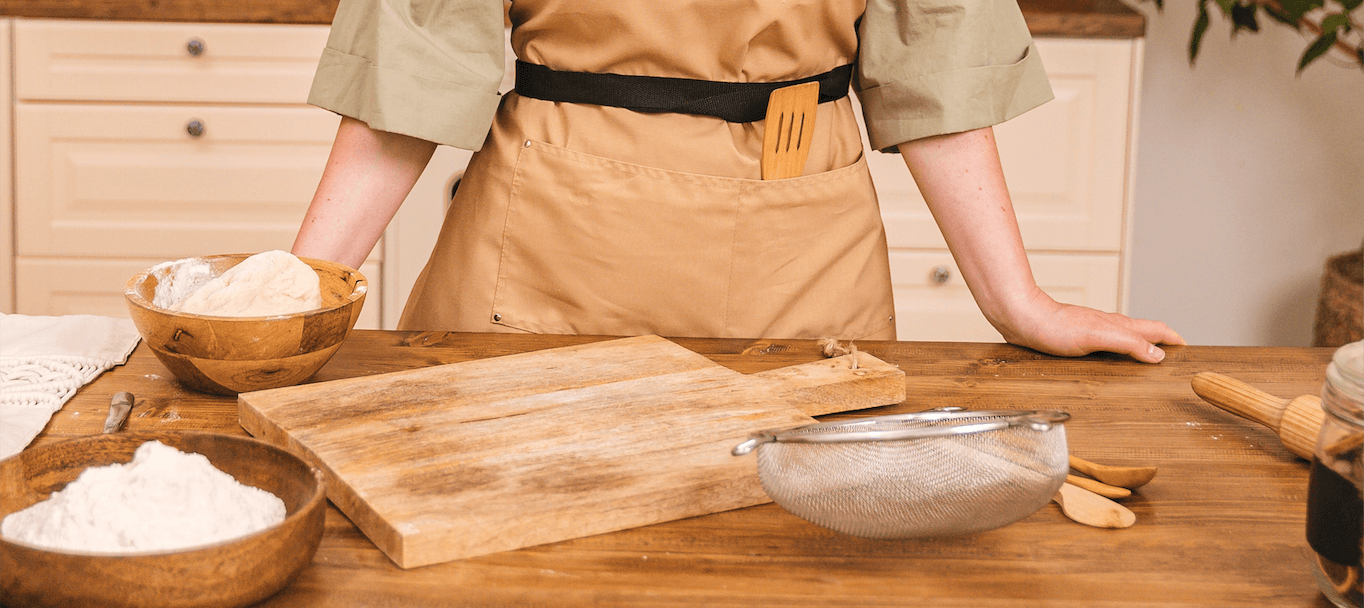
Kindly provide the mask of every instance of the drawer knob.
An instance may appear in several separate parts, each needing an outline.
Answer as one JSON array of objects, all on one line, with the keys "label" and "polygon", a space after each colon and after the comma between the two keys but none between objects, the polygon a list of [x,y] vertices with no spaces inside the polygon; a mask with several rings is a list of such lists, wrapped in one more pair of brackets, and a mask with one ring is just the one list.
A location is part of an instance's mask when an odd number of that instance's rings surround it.
[{"label": "drawer knob", "polygon": [[186,48],[189,55],[196,57],[202,55],[205,50],[205,45],[204,41],[198,38],[191,38],[187,43]]},{"label": "drawer knob", "polygon": [[191,119],[186,125],[186,130],[189,135],[196,138],[202,136],[205,131],[205,125],[200,119]]},{"label": "drawer knob", "polygon": [[933,268],[930,275],[932,281],[938,284],[945,284],[951,279],[951,271],[946,266],[940,265]]}]

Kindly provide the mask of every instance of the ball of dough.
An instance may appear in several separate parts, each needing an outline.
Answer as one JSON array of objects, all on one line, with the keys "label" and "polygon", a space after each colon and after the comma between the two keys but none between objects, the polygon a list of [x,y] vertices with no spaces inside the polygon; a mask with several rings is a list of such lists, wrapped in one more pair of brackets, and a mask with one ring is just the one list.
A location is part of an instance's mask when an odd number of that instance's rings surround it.
[{"label": "ball of dough", "polygon": [[173,308],[183,312],[219,316],[271,316],[297,313],[320,308],[322,304],[319,277],[311,267],[289,252],[275,250],[250,256],[221,275],[208,282]]}]

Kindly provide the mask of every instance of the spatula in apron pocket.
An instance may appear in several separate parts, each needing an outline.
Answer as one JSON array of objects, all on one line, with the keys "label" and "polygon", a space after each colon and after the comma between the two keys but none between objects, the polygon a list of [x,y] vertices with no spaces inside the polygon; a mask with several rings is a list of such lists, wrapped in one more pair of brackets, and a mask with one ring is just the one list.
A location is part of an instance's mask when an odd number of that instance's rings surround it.
[{"label": "spatula in apron pocket", "polygon": [[763,180],[782,179],[801,176],[806,162],[813,134],[819,93],[819,82],[810,82],[777,89],[771,93],[767,109],[761,165],[761,175]]}]

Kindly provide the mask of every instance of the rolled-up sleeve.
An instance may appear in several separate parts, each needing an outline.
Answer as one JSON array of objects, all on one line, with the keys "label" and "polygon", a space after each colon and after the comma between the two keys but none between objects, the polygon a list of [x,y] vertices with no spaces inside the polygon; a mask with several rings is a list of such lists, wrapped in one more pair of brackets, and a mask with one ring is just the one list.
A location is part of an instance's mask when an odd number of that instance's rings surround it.
[{"label": "rolled-up sleeve", "polygon": [[308,103],[365,122],[372,128],[416,137],[469,150],[477,150],[484,141],[499,101],[498,89],[504,70],[503,3],[499,0],[341,0],[309,94]]},{"label": "rolled-up sleeve", "polygon": [[857,75],[854,84],[861,102],[872,148],[892,151],[898,144],[933,135],[961,132],[998,124],[1050,100],[1054,95],[1016,0],[870,0],[859,28],[860,46]]}]

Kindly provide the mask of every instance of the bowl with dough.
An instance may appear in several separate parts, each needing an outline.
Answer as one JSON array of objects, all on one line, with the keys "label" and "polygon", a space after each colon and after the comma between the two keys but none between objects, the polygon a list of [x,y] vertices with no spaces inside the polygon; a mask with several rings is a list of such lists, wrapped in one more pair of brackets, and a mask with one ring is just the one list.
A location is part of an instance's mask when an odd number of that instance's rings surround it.
[{"label": "bowl with dough", "polygon": [[[355,269],[323,260],[296,257],[281,251],[258,254],[229,254],[190,258],[162,263],[138,273],[127,282],[125,296],[135,326],[155,355],[183,384],[201,392],[232,395],[243,392],[296,385],[308,379],[334,355],[356,323],[367,293],[367,279]],[[311,300],[304,298],[300,286],[315,275],[317,282]],[[266,257],[273,261],[255,264]],[[223,288],[223,279],[233,280]]]},{"label": "bowl with dough", "polygon": [[[324,530],[326,502],[324,479],[318,470],[291,453],[250,437],[209,433],[181,432],[125,432],[90,436],[34,446],[0,462],[0,521],[11,522],[11,515],[47,501],[58,491],[63,491],[69,503],[81,502],[70,492],[90,467],[129,466],[148,442],[156,441],[183,453],[186,459],[202,454],[210,465],[253,492],[266,491],[283,503],[283,519],[250,533],[205,544],[180,544],[180,550],[84,550],[51,548],[65,545],[34,541],[6,524],[0,537],[0,603],[11,608],[70,606],[213,608],[247,606],[280,592],[311,564]],[[160,466],[159,471],[178,483],[180,474],[189,485],[192,471],[187,467]],[[85,505],[104,505],[115,502],[94,491],[84,494]],[[123,491],[128,485],[115,485],[102,491]],[[173,532],[176,524],[166,524],[167,532]],[[181,521],[166,516],[161,522]],[[198,492],[202,484],[188,486]]]}]

